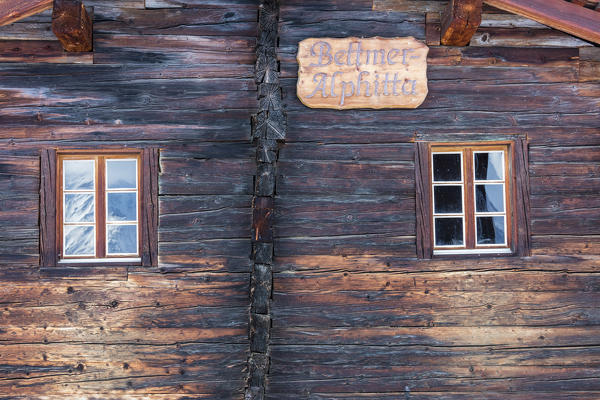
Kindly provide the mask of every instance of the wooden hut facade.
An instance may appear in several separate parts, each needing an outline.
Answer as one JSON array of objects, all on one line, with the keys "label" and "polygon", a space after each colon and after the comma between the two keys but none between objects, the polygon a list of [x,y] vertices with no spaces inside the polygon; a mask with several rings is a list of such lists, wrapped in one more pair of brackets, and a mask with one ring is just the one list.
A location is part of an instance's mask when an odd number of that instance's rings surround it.
[{"label": "wooden hut facade", "polygon": [[[0,116],[0,399],[229,399],[600,400],[600,8],[597,1],[426,0],[83,0],[0,0]],[[411,38],[428,47],[426,97],[417,108],[310,108],[299,99],[299,43],[308,38]],[[313,92],[312,96],[340,96],[334,87]],[[342,65],[345,54],[329,54],[330,65]]]}]

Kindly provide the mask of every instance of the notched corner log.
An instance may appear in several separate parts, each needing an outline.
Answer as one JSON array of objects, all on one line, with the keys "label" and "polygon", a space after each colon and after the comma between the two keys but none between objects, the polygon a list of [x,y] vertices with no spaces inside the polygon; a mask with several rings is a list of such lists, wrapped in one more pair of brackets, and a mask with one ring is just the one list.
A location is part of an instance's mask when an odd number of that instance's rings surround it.
[{"label": "notched corner log", "polygon": [[71,52],[87,52],[92,50],[93,43],[92,38],[92,21],[86,10],[84,5],[81,1],[73,0],[54,0],[54,5],[52,17],[52,30],[66,51]]},{"label": "notched corner log", "polygon": [[442,17],[441,26],[441,44],[451,46],[464,46],[468,44],[471,38],[481,23],[482,5],[482,0],[450,0],[446,9]]},{"label": "notched corner log", "polygon": [[266,353],[268,348],[268,343],[270,335],[270,328],[271,320],[270,316],[261,314],[251,313],[250,320],[250,348],[251,352]]},{"label": "notched corner log", "polygon": [[253,244],[253,253],[252,255],[255,263],[266,264],[271,264],[273,259],[273,243],[266,243],[258,242]]}]

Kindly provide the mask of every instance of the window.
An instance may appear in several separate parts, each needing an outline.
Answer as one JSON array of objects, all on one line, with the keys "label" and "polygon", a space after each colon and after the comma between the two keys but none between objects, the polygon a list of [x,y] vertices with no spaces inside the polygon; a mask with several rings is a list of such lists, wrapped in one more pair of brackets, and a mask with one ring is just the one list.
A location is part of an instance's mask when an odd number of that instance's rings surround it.
[{"label": "window", "polygon": [[139,182],[140,153],[98,155],[59,153],[58,157],[59,185],[58,195],[59,245],[59,259],[63,261],[98,259],[106,261],[118,260],[132,262],[140,262],[140,235],[139,213],[140,199]]},{"label": "window", "polygon": [[155,267],[157,255],[156,234],[158,213],[157,194],[158,153],[156,149],[141,150],[89,151],[83,150],[73,151],[49,150],[42,153],[42,173],[40,219],[41,262],[43,266],[53,266],[57,264],[78,264],[119,263],[151,265]]},{"label": "window", "polygon": [[508,179],[508,146],[480,146],[458,147],[432,146],[431,151],[431,167],[433,242],[434,254],[450,254],[456,252],[464,253],[468,250],[474,250],[479,253],[488,252],[510,253],[510,231],[506,229],[510,226],[511,206],[510,187]]},{"label": "window", "polygon": [[525,255],[528,251],[528,203],[526,143],[517,145],[513,142],[461,144],[434,144],[420,142],[417,149],[417,250],[420,258],[429,258],[434,255],[471,254],[513,254]]}]

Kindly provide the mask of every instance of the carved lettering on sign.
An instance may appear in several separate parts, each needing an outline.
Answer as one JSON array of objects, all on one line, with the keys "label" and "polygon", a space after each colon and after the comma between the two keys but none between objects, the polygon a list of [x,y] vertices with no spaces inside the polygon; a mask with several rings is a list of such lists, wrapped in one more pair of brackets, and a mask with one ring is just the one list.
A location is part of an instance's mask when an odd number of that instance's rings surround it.
[{"label": "carved lettering on sign", "polygon": [[416,108],[424,101],[428,93],[426,72],[428,47],[411,37],[399,38],[356,38],[308,38],[299,43],[297,58],[299,65],[297,88],[297,94],[302,103],[311,108],[332,108],[339,109],[362,108]]}]

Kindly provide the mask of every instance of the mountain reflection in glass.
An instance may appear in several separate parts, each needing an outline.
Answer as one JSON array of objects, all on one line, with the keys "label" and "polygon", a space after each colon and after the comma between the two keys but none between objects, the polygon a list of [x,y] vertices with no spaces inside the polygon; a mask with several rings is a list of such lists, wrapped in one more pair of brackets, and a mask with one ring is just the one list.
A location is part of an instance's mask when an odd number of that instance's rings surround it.
[{"label": "mountain reflection in glass", "polygon": [[505,244],[504,220],[504,216],[488,216],[484,217],[477,217],[477,245]]},{"label": "mountain reflection in glass", "polygon": [[441,186],[434,186],[434,201],[435,207],[434,211],[436,214],[441,213],[462,213],[462,186],[458,185],[445,185]]},{"label": "mountain reflection in glass", "polygon": [[462,218],[458,217],[456,218],[435,218],[435,246],[463,246],[463,222]]},{"label": "mountain reflection in glass", "polygon": [[138,250],[137,241],[137,225],[107,225],[107,254],[137,254]]},{"label": "mountain reflection in glass", "polygon": [[487,152],[485,153],[474,153],[475,167],[475,180],[504,180],[503,171],[504,157],[502,152]]},{"label": "mountain reflection in glass", "polygon": [[476,212],[504,212],[504,201],[503,184],[477,184],[475,189],[476,193]]},{"label": "mountain reflection in glass", "polygon": [[111,222],[124,221],[136,221],[137,192],[107,192],[107,220]]},{"label": "mountain reflection in glass", "polygon": [[94,190],[94,160],[63,160],[64,190]]},{"label": "mountain reflection in glass", "polygon": [[82,226],[64,225],[64,256],[93,256],[95,252],[94,250],[95,240],[94,226]]},{"label": "mountain reflection in glass", "polygon": [[107,189],[136,189],[136,185],[137,169],[136,160],[124,159],[115,159],[113,160],[107,160],[106,163]]},{"label": "mountain reflection in glass", "polygon": [[451,154],[433,154],[433,177],[435,182],[448,181],[462,181],[461,172],[461,154]]},{"label": "mountain reflection in glass", "polygon": [[94,222],[94,213],[95,209],[94,198],[94,194],[78,193],[65,193],[64,202],[64,221],[68,223],[79,222]]}]

